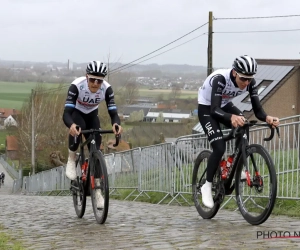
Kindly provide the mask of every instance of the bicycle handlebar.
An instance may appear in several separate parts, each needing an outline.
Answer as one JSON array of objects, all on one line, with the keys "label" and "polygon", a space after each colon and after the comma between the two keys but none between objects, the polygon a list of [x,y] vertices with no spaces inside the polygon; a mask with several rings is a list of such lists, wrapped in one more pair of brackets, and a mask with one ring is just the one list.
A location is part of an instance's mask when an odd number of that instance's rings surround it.
[{"label": "bicycle handlebar", "polygon": [[[89,134],[87,133],[96,134],[111,134],[115,132],[112,130],[93,129],[88,129],[90,130],[81,130],[81,134]],[[115,134],[116,143],[112,145],[114,146],[112,147],[117,147],[119,145],[120,137],[122,135],[118,134],[116,136]],[[74,143],[78,142],[77,141],[77,136],[74,136]],[[116,130],[118,133],[119,127],[118,125],[115,125]],[[77,124],[76,129],[79,130],[79,126]]]},{"label": "bicycle handlebar", "polygon": [[240,135],[239,131],[240,129],[249,127],[254,126],[262,126],[269,127],[271,131],[271,133],[269,137],[264,138],[264,141],[269,141],[273,138],[275,133],[274,130],[276,129],[277,134],[280,139],[280,137],[279,128],[277,127],[273,128],[272,125],[265,123],[257,123],[257,121],[255,120],[247,121],[246,119],[244,126],[240,127],[232,127],[232,128],[228,135],[223,136],[223,139],[226,141],[228,141],[235,138]]}]

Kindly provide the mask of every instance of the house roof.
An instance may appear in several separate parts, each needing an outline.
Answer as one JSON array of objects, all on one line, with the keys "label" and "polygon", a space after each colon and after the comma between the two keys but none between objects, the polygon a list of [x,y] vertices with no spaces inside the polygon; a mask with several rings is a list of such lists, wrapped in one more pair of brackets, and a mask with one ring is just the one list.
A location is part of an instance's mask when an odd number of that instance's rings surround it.
[{"label": "house roof", "polygon": [[[168,119],[177,119],[190,118],[191,116],[189,112],[189,114],[183,113],[171,113],[163,112],[163,118]],[[155,118],[159,117],[160,112],[148,112],[148,114],[144,117],[149,118]]]},{"label": "house roof", "polygon": [[[269,94],[283,79],[289,72],[293,70],[294,66],[290,66],[270,65],[258,65],[258,72],[255,77],[256,83],[259,90],[259,85],[264,81],[268,80],[272,82],[259,94],[259,99],[261,100]],[[236,97],[232,100],[233,104],[239,108],[242,112],[248,111],[248,112],[252,110],[252,107],[251,102],[243,102],[244,100],[249,94],[250,93],[246,92],[245,93]]]},{"label": "house roof", "polygon": [[191,110],[187,110],[175,109],[165,109],[153,108],[149,111],[154,112],[161,112],[166,113],[181,114],[186,114],[190,115],[191,114]]},{"label": "house roof", "polygon": [[19,150],[18,149],[18,145],[17,138],[15,136],[9,135],[7,136],[6,137],[6,150],[13,151]]},{"label": "house roof", "polygon": [[10,116],[11,114],[14,118],[14,115],[21,113],[20,112],[19,110],[13,109],[4,108],[0,108],[0,118],[6,118]]},{"label": "house roof", "polygon": [[122,113],[124,115],[130,115],[132,112],[137,111],[137,112],[141,110],[145,111],[144,112],[144,115],[146,115],[151,108],[149,107],[133,106],[124,106],[121,108],[120,109],[119,113]]}]

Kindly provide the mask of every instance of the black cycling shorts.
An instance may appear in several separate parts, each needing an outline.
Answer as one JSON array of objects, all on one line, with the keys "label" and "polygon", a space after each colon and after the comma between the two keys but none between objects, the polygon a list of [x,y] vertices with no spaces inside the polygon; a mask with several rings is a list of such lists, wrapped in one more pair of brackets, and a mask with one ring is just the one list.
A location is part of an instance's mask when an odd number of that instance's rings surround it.
[{"label": "black cycling shorts", "polygon": [[[76,109],[73,110],[72,117],[74,123],[80,126],[82,130],[89,129],[99,129],[100,127],[100,121],[98,115],[98,109],[95,110],[88,114],[83,113],[80,111]],[[77,150],[79,145],[78,139],[75,145],[74,141],[74,137],[69,134],[69,148],[72,152]],[[99,134],[95,135],[96,145],[96,147],[99,151],[100,147],[101,141],[101,136],[102,135]],[[83,134],[86,139],[88,138],[90,134]],[[88,145],[88,149],[90,147],[89,143]]]},{"label": "black cycling shorts", "polygon": [[[211,116],[210,111],[210,106],[198,104],[198,115],[199,121],[204,131],[207,136],[210,143],[214,141],[222,139],[223,135],[220,124],[221,123],[227,127],[227,128],[231,128],[231,122],[220,119],[221,120],[217,120]],[[242,113],[237,107],[232,104],[232,102],[227,103],[222,109],[224,112],[233,114],[238,115]]]}]

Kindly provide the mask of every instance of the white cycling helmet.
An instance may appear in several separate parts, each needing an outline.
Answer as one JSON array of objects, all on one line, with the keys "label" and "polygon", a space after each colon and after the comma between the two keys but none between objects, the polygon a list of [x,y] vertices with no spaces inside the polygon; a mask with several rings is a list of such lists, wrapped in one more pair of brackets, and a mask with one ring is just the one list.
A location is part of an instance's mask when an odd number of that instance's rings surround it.
[{"label": "white cycling helmet", "polygon": [[86,72],[86,73],[90,75],[97,76],[105,77],[107,74],[107,66],[103,62],[97,61],[92,61],[87,65]]},{"label": "white cycling helmet", "polygon": [[233,65],[233,69],[239,73],[244,75],[247,76],[252,76],[256,74],[257,72],[257,64],[256,60],[252,57],[245,55],[243,56],[237,57],[234,61],[232,67]]}]

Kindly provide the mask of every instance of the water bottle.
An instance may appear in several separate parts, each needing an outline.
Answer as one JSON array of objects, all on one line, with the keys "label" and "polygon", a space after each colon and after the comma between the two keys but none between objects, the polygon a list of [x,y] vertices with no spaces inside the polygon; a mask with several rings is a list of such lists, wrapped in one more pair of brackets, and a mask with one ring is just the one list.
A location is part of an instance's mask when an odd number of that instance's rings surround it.
[{"label": "water bottle", "polygon": [[84,163],[83,163],[81,167],[82,173],[82,181],[85,181],[86,179],[86,172],[88,164],[88,160],[86,159]]},{"label": "water bottle", "polygon": [[222,159],[220,163],[221,171],[221,175],[222,179],[226,179],[227,175],[227,171],[225,170],[227,170],[227,166],[225,165],[227,165],[227,161],[223,159]]},{"label": "water bottle", "polygon": [[228,161],[223,160],[222,159],[221,164],[222,176],[221,174],[222,179],[227,179],[228,173],[232,165],[233,160],[233,156],[229,156],[227,160]]}]

